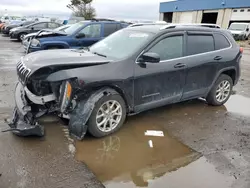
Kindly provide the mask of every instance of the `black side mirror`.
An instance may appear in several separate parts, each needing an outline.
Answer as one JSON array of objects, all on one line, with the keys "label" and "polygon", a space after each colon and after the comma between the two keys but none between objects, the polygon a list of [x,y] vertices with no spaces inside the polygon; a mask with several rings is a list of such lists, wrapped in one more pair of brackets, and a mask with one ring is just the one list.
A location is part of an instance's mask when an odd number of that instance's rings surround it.
[{"label": "black side mirror", "polygon": [[31,27],[31,30],[34,30],[34,27]]},{"label": "black side mirror", "polygon": [[80,33],[76,35],[76,38],[85,38],[87,36],[83,33]]},{"label": "black side mirror", "polygon": [[147,63],[145,62],[152,63],[158,63],[160,62],[160,58],[159,54],[151,52],[147,52],[145,53],[138,58],[138,62],[141,63]]},{"label": "black side mirror", "polygon": [[249,29],[249,28],[247,28],[246,30],[248,33]]}]

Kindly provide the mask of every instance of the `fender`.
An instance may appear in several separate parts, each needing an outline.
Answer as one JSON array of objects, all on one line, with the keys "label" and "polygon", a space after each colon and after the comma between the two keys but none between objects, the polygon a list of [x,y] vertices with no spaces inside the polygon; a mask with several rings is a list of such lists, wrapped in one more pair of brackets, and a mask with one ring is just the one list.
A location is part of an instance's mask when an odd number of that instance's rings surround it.
[{"label": "fender", "polygon": [[105,95],[118,94],[115,90],[111,89],[106,87],[107,88],[103,88],[97,91],[92,93],[89,98],[83,100],[79,102],[77,106],[74,110],[70,115],[69,127],[69,131],[70,135],[78,139],[78,140],[82,140],[86,134],[88,125],[86,124],[88,121],[95,106],[96,102],[100,99]]},{"label": "fender", "polygon": [[43,42],[42,43],[42,49],[46,49],[47,47],[56,46],[60,46],[64,48],[65,49],[70,48],[69,44],[67,42],[61,41],[45,41]]},{"label": "fender", "polygon": [[219,71],[216,75],[210,87],[209,87],[207,92],[206,95],[208,95],[208,94],[214,85],[220,75],[224,72],[230,70],[234,70],[236,73],[236,79],[237,77],[237,71],[235,67],[233,66],[225,68],[224,68]]}]

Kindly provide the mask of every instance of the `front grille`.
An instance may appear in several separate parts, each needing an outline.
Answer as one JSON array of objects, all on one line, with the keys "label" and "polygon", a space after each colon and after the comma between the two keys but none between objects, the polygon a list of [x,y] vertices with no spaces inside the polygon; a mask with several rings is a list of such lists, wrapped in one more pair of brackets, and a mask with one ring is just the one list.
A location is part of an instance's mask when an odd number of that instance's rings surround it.
[{"label": "front grille", "polygon": [[29,75],[31,71],[30,69],[26,67],[24,63],[21,61],[17,64],[17,73],[19,80],[22,84],[25,84]]}]

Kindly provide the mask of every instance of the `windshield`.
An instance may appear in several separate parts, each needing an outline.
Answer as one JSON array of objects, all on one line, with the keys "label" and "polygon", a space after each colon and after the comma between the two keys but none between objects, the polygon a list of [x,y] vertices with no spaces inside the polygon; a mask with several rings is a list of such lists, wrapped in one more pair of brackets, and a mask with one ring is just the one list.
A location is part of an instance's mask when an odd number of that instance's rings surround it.
[{"label": "windshield", "polygon": [[53,30],[56,31],[61,31],[66,32],[64,31],[70,27],[69,25],[64,25],[60,27],[59,27]]},{"label": "windshield", "polygon": [[67,33],[69,35],[73,34],[73,33],[86,24],[88,22],[79,22],[75,24],[74,24],[68,28],[64,30],[66,34]]},{"label": "windshield", "polygon": [[231,24],[229,28],[231,30],[237,30],[242,31],[246,29],[247,25],[245,24]]},{"label": "windshield", "polygon": [[148,39],[152,37],[153,35],[152,33],[148,33],[139,31],[128,30],[124,29],[126,30],[121,30],[117,32],[116,32],[103,40],[95,44],[91,47],[90,48],[90,52],[117,59],[122,59],[131,55],[137,50],[144,44],[148,41]]}]

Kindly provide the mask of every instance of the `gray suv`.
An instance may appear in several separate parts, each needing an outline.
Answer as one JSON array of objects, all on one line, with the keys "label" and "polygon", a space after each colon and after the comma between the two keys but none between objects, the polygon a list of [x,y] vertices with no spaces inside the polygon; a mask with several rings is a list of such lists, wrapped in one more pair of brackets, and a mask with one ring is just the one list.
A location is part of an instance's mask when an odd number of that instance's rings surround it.
[{"label": "gray suv", "polygon": [[202,97],[206,100],[208,104],[217,106],[222,105],[229,99],[233,86],[237,84],[240,74],[240,62],[242,55],[242,49],[238,46],[229,32],[225,30],[197,26],[166,25],[168,26],[151,25],[126,28],[115,33],[88,48],[79,50],[74,49],[43,51],[30,54],[21,59],[17,66],[17,71],[19,82],[16,87],[15,94],[16,107],[14,111],[13,119],[9,121],[10,131],[22,136],[35,135],[44,136],[43,126],[38,124],[37,119],[45,114],[54,113],[69,119],[69,133],[79,139],[83,139],[87,131],[96,137],[102,137],[117,131],[123,124],[127,115],[133,115],[154,108],[165,105]]}]

